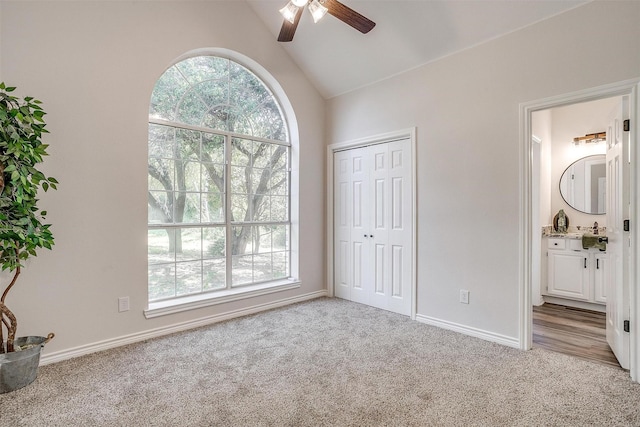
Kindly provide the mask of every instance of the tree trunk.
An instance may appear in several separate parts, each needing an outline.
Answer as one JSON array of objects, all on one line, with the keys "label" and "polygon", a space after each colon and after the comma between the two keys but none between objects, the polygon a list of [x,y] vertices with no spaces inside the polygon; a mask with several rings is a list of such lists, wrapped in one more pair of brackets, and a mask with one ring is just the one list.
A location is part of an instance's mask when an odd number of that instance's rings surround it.
[{"label": "tree trunk", "polygon": [[248,226],[242,226],[240,234],[238,235],[232,234],[232,255],[244,255],[246,252],[246,247],[251,237],[251,228],[253,227],[246,225]]},{"label": "tree trunk", "polygon": [[0,316],[2,320],[2,325],[0,325],[0,330],[3,324],[7,330],[7,339],[6,352],[8,353],[14,351],[14,343],[17,327],[17,322],[16,318],[12,312],[8,308],[4,303],[0,302]]},{"label": "tree trunk", "polygon": [[[14,277],[10,283],[6,288],[0,298],[0,349],[1,349],[0,353],[4,352],[4,344],[3,324],[7,331],[7,345],[6,352],[14,352],[14,346],[13,344],[17,330],[17,321],[14,315],[6,306],[4,302],[8,293],[16,282],[21,271],[20,266],[18,266],[15,271]],[[16,249],[16,257],[19,257],[19,253]]]},{"label": "tree trunk", "polygon": [[169,249],[171,253],[182,253],[182,238],[181,233],[182,229],[177,228],[175,229],[166,229],[169,239]]}]

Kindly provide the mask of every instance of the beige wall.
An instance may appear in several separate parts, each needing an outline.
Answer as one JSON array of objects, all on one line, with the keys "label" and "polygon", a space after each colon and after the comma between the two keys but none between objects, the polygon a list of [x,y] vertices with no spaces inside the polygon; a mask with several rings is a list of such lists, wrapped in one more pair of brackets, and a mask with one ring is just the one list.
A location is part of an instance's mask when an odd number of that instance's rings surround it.
[{"label": "beige wall", "polygon": [[[328,104],[328,142],[334,143],[410,127],[417,126],[418,244],[418,315],[478,330],[500,337],[519,339],[519,203],[520,199],[519,104],[628,79],[640,77],[640,2],[623,2],[594,2],[500,38],[408,72],[402,75],[330,100]],[[458,300],[460,288],[470,289],[470,304],[460,304]],[[594,59],[603,65],[594,67]]]},{"label": "beige wall", "polygon": [[[19,317],[19,335],[42,335],[54,330],[57,336],[46,348],[44,355],[117,339],[206,317],[324,290],[324,165],[324,112],[324,101],[245,2],[8,2],[1,2],[1,27],[2,77],[19,88],[19,95],[35,95],[43,101],[50,134],[46,136],[51,155],[44,164],[47,173],[60,181],[59,191],[43,194],[42,204],[48,211],[57,243],[53,251],[44,251],[28,265],[7,302]],[[300,133],[300,216],[302,247],[300,255],[300,289],[148,320],[143,317],[147,295],[146,223],[147,159],[147,121],[150,95],[156,80],[177,57],[192,50],[210,47],[226,48],[240,53],[260,63],[281,85],[294,108]],[[117,297],[130,296],[132,310],[118,314]]]}]

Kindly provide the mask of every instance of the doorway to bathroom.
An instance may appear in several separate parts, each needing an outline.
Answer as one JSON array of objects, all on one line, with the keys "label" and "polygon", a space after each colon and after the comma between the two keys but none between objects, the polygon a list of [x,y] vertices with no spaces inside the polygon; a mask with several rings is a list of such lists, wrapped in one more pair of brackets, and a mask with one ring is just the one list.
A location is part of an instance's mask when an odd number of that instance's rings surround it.
[{"label": "doorway to bathroom", "polygon": [[[606,250],[607,228],[607,181],[606,157],[609,140],[616,136],[607,134],[613,114],[629,102],[623,97],[617,96],[593,101],[575,103],[538,111],[532,113],[534,193],[533,197],[534,229],[540,229],[532,237],[539,265],[532,292],[533,314],[533,346],[609,364],[616,359],[606,339],[606,315],[607,289],[612,267]],[[628,366],[628,355],[620,362]]]},{"label": "doorway to bathroom", "polygon": [[[637,332],[629,329],[638,313],[637,271],[638,253],[636,246],[638,231],[628,227],[637,217],[637,154],[633,148],[638,144],[636,131],[630,125],[638,116],[638,79],[533,102],[521,105],[522,187],[522,265],[521,323],[522,349],[529,349],[536,344],[534,318],[542,316],[534,306],[560,309],[555,314],[584,314],[604,317],[606,339],[622,366],[630,371],[632,378],[637,381]],[[573,332],[571,322],[566,318],[558,322],[568,334],[559,339],[565,347]]]}]

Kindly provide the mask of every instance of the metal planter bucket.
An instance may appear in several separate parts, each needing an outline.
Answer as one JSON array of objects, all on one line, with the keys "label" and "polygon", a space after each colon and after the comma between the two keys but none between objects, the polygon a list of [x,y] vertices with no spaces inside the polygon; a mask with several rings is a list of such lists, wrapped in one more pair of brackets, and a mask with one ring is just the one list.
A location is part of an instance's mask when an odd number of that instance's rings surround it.
[{"label": "metal planter bucket", "polygon": [[54,337],[52,333],[48,337],[34,336],[20,337],[14,340],[14,347],[20,347],[29,346],[26,349],[9,353],[0,354],[0,393],[7,393],[25,387],[36,379],[40,358],[41,350],[48,341]]}]

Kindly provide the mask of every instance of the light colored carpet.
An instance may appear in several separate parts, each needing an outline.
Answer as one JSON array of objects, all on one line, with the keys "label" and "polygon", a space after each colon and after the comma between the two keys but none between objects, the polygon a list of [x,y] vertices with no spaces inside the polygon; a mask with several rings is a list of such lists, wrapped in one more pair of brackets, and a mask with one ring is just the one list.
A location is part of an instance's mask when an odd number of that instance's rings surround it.
[{"label": "light colored carpet", "polygon": [[524,352],[415,322],[406,317],[337,299],[324,298],[42,367],[37,380],[26,388],[0,396],[0,425],[49,426],[175,426],[586,426],[640,426],[640,385],[631,382],[626,371],[538,349]]}]

